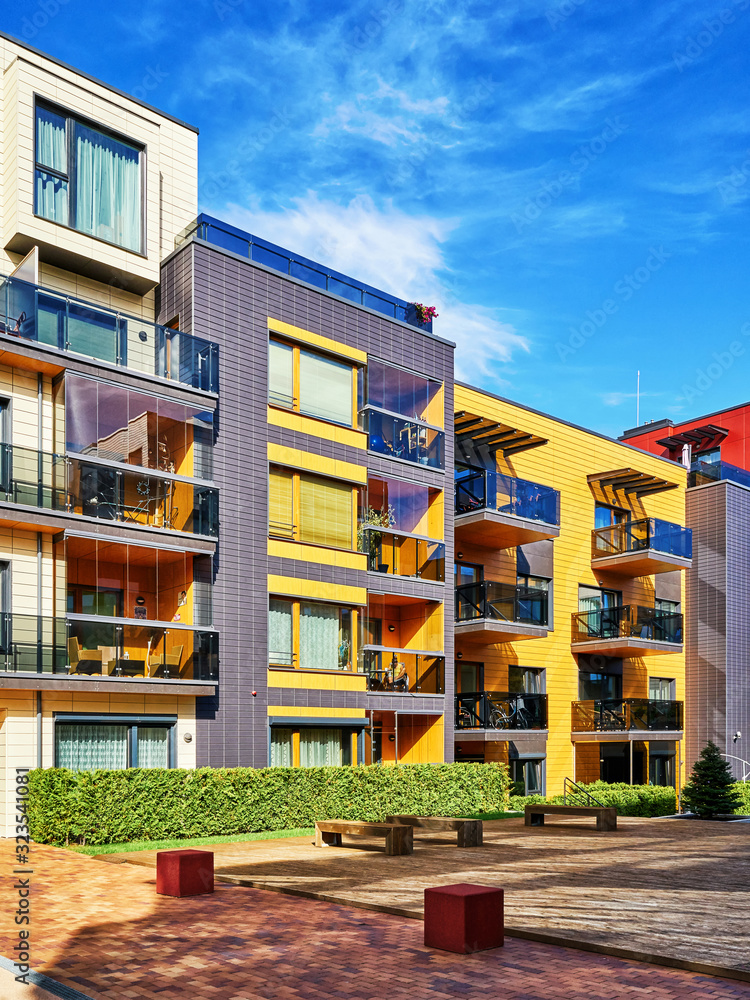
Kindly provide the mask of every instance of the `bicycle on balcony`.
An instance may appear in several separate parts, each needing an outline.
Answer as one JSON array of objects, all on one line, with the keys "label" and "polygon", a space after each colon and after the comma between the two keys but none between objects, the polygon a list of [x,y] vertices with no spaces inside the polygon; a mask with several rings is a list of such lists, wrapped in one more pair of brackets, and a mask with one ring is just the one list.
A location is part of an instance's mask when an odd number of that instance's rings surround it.
[{"label": "bicycle on balcony", "polygon": [[512,703],[508,702],[504,704],[491,703],[488,717],[488,721],[491,728],[500,729],[530,729],[533,721],[531,714],[519,700]]}]

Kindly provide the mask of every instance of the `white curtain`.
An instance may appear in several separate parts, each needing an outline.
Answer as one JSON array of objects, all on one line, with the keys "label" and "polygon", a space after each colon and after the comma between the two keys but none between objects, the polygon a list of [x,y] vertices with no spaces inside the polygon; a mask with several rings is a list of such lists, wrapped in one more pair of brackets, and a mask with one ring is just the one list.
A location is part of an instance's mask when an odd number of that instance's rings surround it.
[{"label": "white curtain", "polygon": [[342,752],[341,729],[302,729],[300,735],[300,766],[305,767],[328,766],[339,766],[342,762]]},{"label": "white curtain", "polygon": [[118,769],[127,767],[127,748],[128,726],[98,725],[57,724],[56,732],[57,766],[75,770]]},{"label": "white curtain", "polygon": [[271,746],[270,767],[291,767],[293,763],[292,758],[292,729],[286,729],[272,728],[271,737]]},{"label": "white curtain", "polygon": [[327,420],[351,426],[353,409],[353,382],[352,367],[302,350],[300,354],[300,408],[301,412]]},{"label": "white curtain", "polygon": [[[66,123],[64,118],[43,108],[38,108],[36,118],[36,162],[67,175]],[[36,170],[36,213],[48,219],[66,225],[68,224],[68,182],[41,170]]]},{"label": "white curtain", "polygon": [[339,608],[323,605],[311,605],[302,603],[300,610],[300,664],[301,668],[339,669]]},{"label": "white curtain", "polygon": [[168,744],[169,736],[169,730],[163,727],[139,727],[137,731],[137,759],[136,766],[140,768],[167,768],[169,764]]},{"label": "white curtain", "polygon": [[269,625],[268,636],[269,662],[282,665],[292,665],[292,606],[290,602],[271,599],[269,609]]},{"label": "white curtain", "polygon": [[141,250],[141,187],[139,151],[76,122],[76,229],[132,250]]}]

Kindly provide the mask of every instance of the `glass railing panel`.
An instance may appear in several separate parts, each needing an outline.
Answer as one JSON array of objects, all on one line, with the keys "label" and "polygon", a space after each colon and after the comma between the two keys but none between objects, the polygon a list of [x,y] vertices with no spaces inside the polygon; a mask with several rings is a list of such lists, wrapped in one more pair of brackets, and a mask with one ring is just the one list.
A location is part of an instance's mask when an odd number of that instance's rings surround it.
[{"label": "glass railing panel", "polygon": [[360,526],[359,534],[359,549],[368,555],[368,567],[370,571],[393,575],[424,579],[436,582],[445,582],[445,547],[443,543],[414,538],[365,526]]},{"label": "glass railing panel", "polygon": [[683,640],[683,615],[679,613],[666,613],[653,608],[633,605],[629,605],[572,614],[572,642],[581,642],[603,640],[617,638],[638,638],[680,644]]},{"label": "glass railing panel", "polygon": [[686,558],[692,558],[692,530],[679,525],[657,519],[649,519],[650,547],[657,551]]},{"label": "glass railing panel", "polygon": [[401,694],[416,693],[443,694],[445,689],[444,682],[444,657],[410,653],[405,651],[377,650],[363,649],[359,668],[368,675],[368,691]]},{"label": "glass railing panel", "polygon": [[444,432],[425,425],[373,409],[366,409],[364,413],[365,429],[369,437],[368,447],[372,451],[385,456],[435,468],[444,468]]},{"label": "glass railing panel", "polygon": [[546,486],[487,470],[468,468],[457,470],[455,474],[455,509],[457,514],[469,513],[475,510],[487,509],[529,520],[533,520],[555,525],[560,524],[560,495],[558,491]]},{"label": "glass railing panel", "polygon": [[63,295],[12,277],[2,277],[0,289],[0,334],[5,334],[176,381],[205,391],[218,392],[218,347],[213,342]]},{"label": "glass railing panel", "polygon": [[50,617],[9,613],[1,613],[0,618],[0,670],[13,672],[64,673],[67,653],[66,648],[66,632],[64,619]]},{"label": "glass railing panel", "polygon": [[572,702],[572,730],[578,732],[643,730],[644,731],[678,731],[683,729],[683,702],[670,700],[632,699],[608,699]]},{"label": "glass railing panel", "polygon": [[502,729],[517,730],[546,729],[547,725],[547,696],[543,694],[533,694],[484,691],[457,695],[455,699],[455,716],[456,728]]},{"label": "glass railing panel", "polygon": [[709,463],[701,461],[695,461],[691,465],[688,477],[688,486],[693,487],[720,480],[730,480],[744,486],[750,487],[750,472],[725,462],[719,462]]},{"label": "glass railing panel", "polygon": [[218,680],[218,634],[210,631],[194,631],[186,629],[169,629],[152,625],[125,625],[101,619],[68,621],[67,664],[71,675],[92,675],[193,680]]},{"label": "glass railing panel", "polygon": [[642,551],[652,549],[656,551],[687,558],[692,558],[692,530],[679,525],[653,518],[646,518],[630,522],[613,525],[596,529],[592,532],[592,558]]},{"label": "glass railing panel", "polygon": [[491,581],[484,581],[479,583],[463,585],[456,588],[455,607],[455,618],[456,622],[485,619],[546,626],[548,619],[548,591],[541,589],[515,586]]}]

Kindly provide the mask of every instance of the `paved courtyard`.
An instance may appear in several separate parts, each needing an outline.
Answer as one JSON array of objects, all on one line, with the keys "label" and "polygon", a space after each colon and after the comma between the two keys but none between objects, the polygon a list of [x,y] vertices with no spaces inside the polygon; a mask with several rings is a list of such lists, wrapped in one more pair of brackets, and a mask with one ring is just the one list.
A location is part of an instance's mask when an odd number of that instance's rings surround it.
[{"label": "paved courtyard", "polygon": [[[748,969],[747,827],[671,822],[631,822],[613,836],[568,828],[525,831],[516,821],[487,825],[487,848],[460,850],[443,840],[419,840],[414,856],[390,859],[372,849],[315,849],[308,838],[215,846],[218,869],[274,886],[276,893],[223,882],[212,895],[178,899],[156,896],[149,856],[137,855],[139,864],[111,863],[40,845],[33,846],[32,968],[94,1000],[174,1000],[239,1000],[340,997],[355,1000],[402,1000],[420,998],[576,1000],[584,998],[666,1000],[703,997],[750,1000],[750,983],[509,937],[504,948],[472,956],[456,956],[423,948],[421,920],[357,907],[390,905],[417,913],[423,884],[469,880],[507,886],[508,923],[560,929],[585,939],[599,920],[599,943],[613,936],[629,946],[640,943],[643,924],[655,930],[666,918],[672,930],[662,940],[676,941],[681,919],[685,938],[706,961],[726,955]],[[10,974],[0,969],[1,1000],[51,1000],[44,990],[15,989]],[[286,895],[288,889],[351,899],[349,905]],[[10,921],[4,922],[0,955],[11,955]],[[11,843],[0,842],[4,873],[12,870]],[[616,899],[633,899],[625,916],[616,913]],[[598,904],[592,918],[585,919],[587,899]],[[679,918],[658,908],[680,906]],[[724,952],[713,954],[715,942],[723,943]]]}]

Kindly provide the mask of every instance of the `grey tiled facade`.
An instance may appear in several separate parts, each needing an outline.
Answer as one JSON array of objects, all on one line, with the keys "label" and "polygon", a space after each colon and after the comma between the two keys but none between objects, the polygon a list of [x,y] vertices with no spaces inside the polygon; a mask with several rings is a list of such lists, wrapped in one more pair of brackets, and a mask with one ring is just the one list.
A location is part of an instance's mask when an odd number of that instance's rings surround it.
[{"label": "grey tiled facade", "polygon": [[[445,760],[453,760],[453,591],[450,576],[453,559],[453,346],[424,332],[355,305],[195,238],[170,255],[162,265],[160,317],[165,323],[178,315],[181,330],[211,339],[219,345],[220,387],[213,479],[220,492],[220,541],[215,559],[214,622],[220,633],[220,685],[216,697],[197,700],[198,765],[218,766],[265,766],[268,762],[268,705],[357,708],[419,714],[445,714]],[[268,702],[268,574],[360,587],[430,600],[445,600],[445,696],[437,697],[275,688]],[[367,466],[368,470],[445,490],[445,562],[449,581],[444,585],[268,556],[268,441],[315,454]],[[302,328],[445,383],[445,472],[384,458],[267,423],[268,317]]]}]

